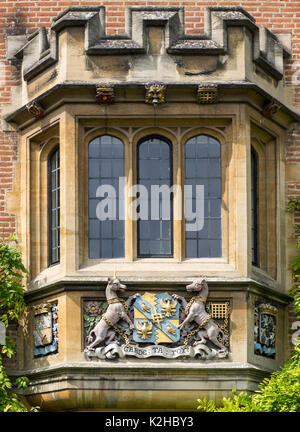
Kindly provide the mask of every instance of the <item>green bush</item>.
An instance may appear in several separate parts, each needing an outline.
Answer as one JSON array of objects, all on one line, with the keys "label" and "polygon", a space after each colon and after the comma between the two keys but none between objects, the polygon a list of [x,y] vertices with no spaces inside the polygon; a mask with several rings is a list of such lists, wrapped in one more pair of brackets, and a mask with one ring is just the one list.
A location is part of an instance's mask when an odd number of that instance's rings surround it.
[{"label": "green bush", "polygon": [[208,412],[300,412],[300,345],[297,345],[293,351],[292,356],[285,364],[281,370],[273,373],[270,378],[265,378],[260,384],[257,391],[253,394],[248,394],[243,392],[239,393],[235,390],[232,391],[234,397],[230,398],[223,398],[219,407],[213,401],[204,399],[198,401],[198,410]]},{"label": "green bush", "polygon": [[[8,327],[9,322],[17,321],[21,319],[26,309],[26,305],[24,299],[24,291],[22,285],[22,279],[26,271],[22,263],[20,252],[15,248],[11,247],[5,243],[0,243],[0,320]],[[0,412],[28,412],[27,407],[22,403],[18,397],[12,390],[14,386],[19,389],[27,386],[29,382],[28,378],[24,377],[17,378],[13,384],[9,378],[3,365],[3,357],[11,358],[15,353],[15,347],[12,339],[6,337],[5,345],[0,346]],[[32,408],[31,411],[37,411],[37,408]]]}]

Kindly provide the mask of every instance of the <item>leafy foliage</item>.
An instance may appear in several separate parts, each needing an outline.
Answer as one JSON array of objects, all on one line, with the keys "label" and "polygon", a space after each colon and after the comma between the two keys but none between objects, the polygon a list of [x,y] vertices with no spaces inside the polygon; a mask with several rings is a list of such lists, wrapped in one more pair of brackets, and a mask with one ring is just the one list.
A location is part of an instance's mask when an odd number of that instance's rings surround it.
[{"label": "leafy foliage", "polygon": [[[244,392],[239,393],[234,389],[230,398],[223,398],[219,406],[212,400],[198,399],[198,410],[205,412],[300,412],[300,343],[293,349],[290,360],[287,360],[282,369],[271,374],[270,378],[265,378],[258,387],[257,391],[253,394],[248,394]],[[300,319],[300,256],[298,255],[292,259],[291,265],[296,283],[290,291],[290,294],[294,296],[294,305],[296,316]],[[296,211],[300,211],[300,198],[292,198],[288,205],[288,211],[292,212]],[[297,248],[300,252],[300,236],[297,234]],[[294,225],[296,232],[300,230],[300,224]]]},{"label": "leafy foliage", "polygon": [[[299,252],[299,254],[293,257],[291,264],[291,268],[294,274],[295,284],[289,292],[290,294],[294,296],[295,308],[295,312],[297,316],[300,316],[300,236],[298,233],[297,238],[297,249]],[[300,211],[300,198],[294,198],[289,201],[288,207],[289,212]],[[295,224],[294,227],[295,231],[299,233],[300,231],[300,224]]]},{"label": "leafy foliage", "polygon": [[259,391],[253,396],[254,405],[261,411],[268,412],[300,412],[300,347],[298,344],[293,351],[291,359],[287,361],[282,369],[272,374],[270,378],[264,380],[259,387]]},{"label": "leafy foliage", "polygon": [[295,198],[290,199],[288,204],[287,208],[289,212],[300,211],[300,198],[297,197]]},{"label": "leafy foliage", "polygon": [[85,313],[84,316],[84,323],[85,335],[88,336],[98,322],[101,320],[102,316],[106,311],[108,306],[107,302],[102,302],[101,307],[101,314],[96,316],[90,316],[89,314]]},{"label": "leafy foliage", "polygon": [[233,398],[223,398],[219,407],[211,400],[207,401],[206,399],[198,400],[198,410],[206,412],[300,412],[300,345],[296,345],[291,358],[287,361],[282,369],[272,374],[270,378],[265,378],[260,384],[257,391],[253,395],[243,392],[239,393],[235,390],[232,390]]},{"label": "leafy foliage", "polygon": [[[11,247],[5,243],[0,243],[0,320],[8,327],[9,322],[15,321],[21,319],[26,309],[26,305],[24,299],[24,291],[22,285],[22,278],[27,272],[22,263],[20,252],[15,248]],[[25,387],[30,383],[27,377],[18,377],[13,384],[8,376],[4,367],[3,362],[3,357],[12,358],[15,353],[15,347],[14,342],[11,338],[6,338],[5,345],[0,348],[0,412],[27,412],[28,408],[21,402],[16,394],[12,390],[14,386],[19,389]],[[34,407],[30,411],[37,411],[38,407]]]},{"label": "leafy foliage", "polygon": [[26,308],[23,294],[24,294],[22,283],[23,274],[27,272],[23,265],[19,251],[15,248],[9,247],[9,245],[1,242],[0,247],[0,319],[7,327],[9,320],[19,320]]},{"label": "leafy foliage", "polygon": [[86,336],[87,334],[88,336],[91,331],[100,320],[101,319],[101,315],[100,315],[96,317],[92,316],[88,316],[87,314],[84,314],[84,327],[86,332]]},{"label": "leafy foliage", "polygon": [[244,392],[238,393],[234,388],[232,391],[233,398],[223,398],[221,406],[217,406],[214,401],[211,400],[207,401],[205,397],[203,400],[197,399],[198,405],[197,409],[203,412],[254,412],[255,410],[253,406],[252,400],[251,396]]}]

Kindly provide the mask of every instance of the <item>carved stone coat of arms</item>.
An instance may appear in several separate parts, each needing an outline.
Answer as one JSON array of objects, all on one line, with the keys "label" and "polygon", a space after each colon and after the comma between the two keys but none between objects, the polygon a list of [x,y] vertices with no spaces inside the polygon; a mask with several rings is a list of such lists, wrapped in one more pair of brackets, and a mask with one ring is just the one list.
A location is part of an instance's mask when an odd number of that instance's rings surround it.
[{"label": "carved stone coat of arms", "polygon": [[33,333],[34,345],[34,356],[37,357],[44,356],[50,354],[56,353],[58,349],[58,308],[57,304],[45,303],[33,307],[34,309],[34,329]]},{"label": "carved stone coat of arms", "polygon": [[[118,278],[109,279],[106,289],[106,303],[97,300],[87,301],[85,305],[84,326],[88,330],[85,335],[85,354],[88,359],[105,359],[122,358],[128,356],[139,358],[158,357],[164,357],[169,359],[181,357],[207,359],[227,357],[229,342],[228,334],[229,318],[229,302],[217,303],[207,302],[208,286],[204,279],[195,281],[191,284],[187,285],[186,290],[195,294],[189,301],[177,294],[150,292],[136,293],[125,300],[118,295],[126,291],[126,286],[120,282]],[[91,304],[93,304],[93,312],[89,313]],[[94,310],[99,311],[95,316]]]}]

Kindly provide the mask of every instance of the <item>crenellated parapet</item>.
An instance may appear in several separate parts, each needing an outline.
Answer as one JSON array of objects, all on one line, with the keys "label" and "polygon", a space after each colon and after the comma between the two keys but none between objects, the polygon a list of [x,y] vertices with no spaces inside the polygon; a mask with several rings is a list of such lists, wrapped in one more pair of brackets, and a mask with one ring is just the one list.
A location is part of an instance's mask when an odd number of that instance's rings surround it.
[{"label": "crenellated parapet", "polygon": [[[80,88],[87,92],[84,99],[94,97],[94,89],[103,86],[114,88],[114,99],[119,100],[122,93],[117,94],[120,88],[143,88],[147,85],[156,82],[167,87],[169,97],[171,88],[186,87],[185,97],[203,102],[197,95],[198,87],[211,86],[218,89],[218,102],[229,101],[233,94],[229,95],[228,89],[240,89],[248,99],[250,90],[259,94],[258,104],[263,112],[266,106],[272,101],[283,109],[287,108],[288,116],[294,110],[292,92],[287,89],[284,82],[284,60],[290,56],[290,51],[282,37],[256,25],[254,18],[241,7],[208,7],[205,11],[205,32],[200,35],[187,35],[185,31],[183,7],[127,7],[125,33],[118,35],[107,35],[105,29],[105,6],[96,7],[70,7],[53,19],[52,27],[47,32],[44,26],[28,37],[25,43],[20,47],[21,40],[8,39],[8,58],[17,57],[21,63],[23,80],[12,105],[6,107],[7,121],[13,121],[17,124],[26,120],[25,112],[29,104],[37,103],[47,112],[49,105],[49,92],[55,92],[59,89],[67,89],[69,99]],[[127,91],[126,97],[129,102],[130,96]],[[139,91],[143,98],[145,93]]]},{"label": "crenellated parapet", "polygon": [[104,6],[97,7],[70,7],[55,18],[48,36],[44,27],[43,27],[29,37],[27,42],[16,54],[16,58],[23,58],[23,75],[25,80],[29,80],[58,60],[58,33],[70,27],[84,27],[84,47],[86,55],[142,55],[147,53],[148,38],[146,29],[150,26],[159,26],[164,28],[164,46],[167,53],[174,55],[178,54],[183,55],[193,54],[198,55],[219,55],[228,53],[228,27],[233,26],[242,27],[249,30],[253,36],[253,61],[266,68],[272,76],[279,80],[283,77],[283,60],[291,55],[289,50],[283,46],[278,37],[265,28],[259,29],[255,23],[255,19],[241,7],[207,7],[205,14],[205,34],[197,36],[190,36],[185,34],[184,23],[184,7],[128,7],[126,17],[126,33],[122,35],[106,35],[105,28],[105,10]]}]

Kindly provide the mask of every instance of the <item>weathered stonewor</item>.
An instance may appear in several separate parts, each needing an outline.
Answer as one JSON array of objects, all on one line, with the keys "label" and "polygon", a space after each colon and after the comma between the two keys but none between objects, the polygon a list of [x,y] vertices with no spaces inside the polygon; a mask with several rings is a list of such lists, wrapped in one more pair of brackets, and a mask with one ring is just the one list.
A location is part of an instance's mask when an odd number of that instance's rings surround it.
[{"label": "weathered stonewor", "polygon": [[[131,0],[124,5],[114,0],[83,7],[79,0],[68,10],[64,1],[48,1],[29,2],[17,12],[5,2],[6,12],[1,18],[6,26],[1,54],[1,99],[2,129],[0,149],[0,225],[5,236],[16,232],[25,265],[29,271],[25,294],[30,310],[28,334],[19,339],[18,366],[11,374],[30,376],[30,385],[25,391],[29,403],[51,410],[178,409],[190,410],[198,397],[220,399],[231,394],[231,389],[254,391],[261,379],[281,366],[288,355],[294,330],[288,291],[293,282],[289,264],[295,252],[295,233],[292,226],[300,216],[285,212],[288,198],[299,196],[299,52],[298,3],[294,0],[273,5],[266,1],[240,2],[245,7],[223,7],[223,2],[213,2],[208,10],[198,2],[182,2],[165,6],[165,2],[143,2],[137,7]],[[135,183],[137,176],[137,147],[142,140],[158,136],[170,143],[173,179],[178,185],[185,182],[185,144],[204,136],[207,145],[217,141],[220,152],[220,186],[221,250],[219,256],[187,259],[184,222],[174,218],[172,229],[172,257],[146,258],[138,257],[136,221],[124,220],[124,257],[116,259],[94,259],[89,256],[88,211],[89,145],[104,136],[122,141],[124,148],[124,172],[129,186]],[[189,304],[191,297],[184,287],[203,274],[211,292],[205,305],[195,301],[187,313],[181,305],[179,323],[165,321],[165,331],[173,342],[161,342],[166,335],[152,330],[162,321],[158,311],[152,321],[134,317],[133,305],[128,307],[129,319],[138,321],[133,331],[123,319],[114,324],[117,330],[110,343],[107,332],[102,343],[84,352],[95,340],[96,327],[105,313],[107,276],[117,269],[120,280],[127,288],[122,302],[109,305],[122,307],[132,295],[149,293],[162,301],[166,311],[173,303],[166,294],[180,295]],[[49,157],[60,148],[60,262],[49,266]],[[258,262],[252,262],[252,192],[251,147],[258,156],[257,174],[258,208]],[[31,307],[45,302],[57,304],[58,349],[50,352],[51,316],[47,315],[44,325],[39,327]],[[165,86],[164,103],[155,104],[155,97],[146,102],[146,86]],[[114,103],[96,103],[97,85],[113,89]],[[276,320],[256,310],[258,300],[277,307]],[[224,346],[223,353],[208,338],[209,329],[216,333],[208,314],[226,335],[219,332],[216,340]],[[194,319],[178,328],[194,309],[203,317],[200,331]],[[26,107],[34,101],[43,108],[43,116],[34,116]],[[183,207],[176,192],[173,197],[174,213]],[[40,332],[36,339],[40,353],[34,354],[34,323]],[[261,320],[262,327],[256,331],[256,319]],[[263,356],[252,335],[259,340]],[[187,350],[191,356],[182,356]]]}]

